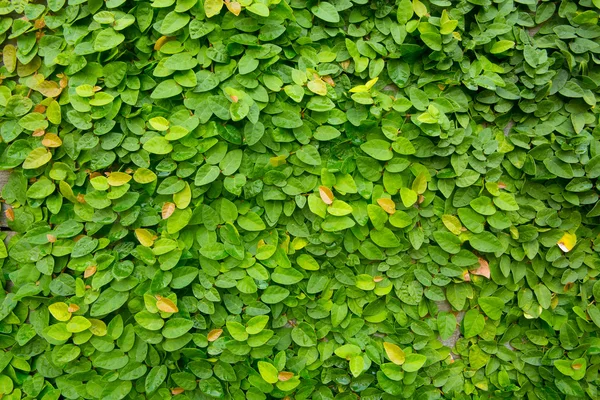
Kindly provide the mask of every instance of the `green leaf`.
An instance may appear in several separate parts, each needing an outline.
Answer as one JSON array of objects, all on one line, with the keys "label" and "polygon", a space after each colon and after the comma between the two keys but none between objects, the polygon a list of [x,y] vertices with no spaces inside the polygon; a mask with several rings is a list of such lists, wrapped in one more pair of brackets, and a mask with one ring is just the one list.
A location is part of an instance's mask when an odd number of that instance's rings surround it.
[{"label": "green leaf", "polygon": [[406,355],[405,361],[402,365],[403,370],[407,372],[415,372],[422,368],[428,358],[424,355],[413,353]]},{"label": "green leaf", "polygon": [[362,144],[361,149],[370,156],[376,159],[376,160],[385,161],[391,160],[393,158],[393,154],[390,143],[383,140],[377,139],[373,139]]},{"label": "green leaf", "polygon": [[336,23],[340,21],[340,17],[335,7],[331,3],[325,2],[320,2],[311,8],[311,12],[317,17],[325,21],[332,23]]},{"label": "green leaf", "polygon": [[467,311],[463,319],[462,324],[463,330],[463,334],[466,338],[470,338],[478,335],[483,331],[485,324],[485,320],[483,316],[476,309],[472,309]]},{"label": "green leaf", "polygon": [[477,300],[481,308],[488,317],[493,320],[498,320],[501,318],[503,309],[505,304],[503,300],[497,297],[482,297]]}]

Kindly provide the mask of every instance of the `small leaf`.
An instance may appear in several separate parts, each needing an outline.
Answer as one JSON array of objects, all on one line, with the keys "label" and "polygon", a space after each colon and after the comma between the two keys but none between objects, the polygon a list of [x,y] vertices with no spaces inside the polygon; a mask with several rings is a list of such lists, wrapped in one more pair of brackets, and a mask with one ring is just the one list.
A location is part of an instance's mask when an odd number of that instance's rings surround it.
[{"label": "small leaf", "polygon": [[204,0],[204,8],[207,18],[210,18],[219,14],[222,8],[223,4],[223,0]]},{"label": "small leaf", "polygon": [[383,344],[387,356],[390,361],[397,365],[403,365],[406,359],[404,351],[400,347],[395,344],[387,342],[384,342]]},{"label": "small leaf", "polygon": [[477,269],[473,270],[470,271],[471,274],[483,276],[487,278],[488,280],[491,277],[489,265],[488,261],[480,257],[478,258],[479,266]]},{"label": "small leaf", "polygon": [[223,332],[223,330],[221,329],[214,329],[210,331],[207,336],[207,340],[210,342],[214,342],[215,341],[220,337]]},{"label": "small leaf", "polygon": [[557,244],[562,251],[567,252],[571,251],[575,246],[577,241],[577,236],[573,233],[571,233],[565,232],[563,236],[561,238],[557,243]]},{"label": "small leaf", "polygon": [[334,195],[332,191],[328,188],[324,186],[320,186],[319,189],[319,193],[321,198],[325,204],[330,205],[332,204],[334,199]]},{"label": "small leaf", "polygon": [[395,214],[396,210],[396,206],[394,201],[390,199],[386,198],[380,198],[376,201],[382,209],[387,213],[391,215]]},{"label": "small leaf", "polygon": [[175,303],[171,300],[167,298],[163,297],[162,297],[156,302],[156,306],[160,311],[168,313],[175,313],[179,311]]},{"label": "small leaf", "polygon": [[162,215],[162,219],[167,219],[173,214],[176,209],[176,205],[174,203],[170,202],[165,202],[162,208],[161,215]]}]

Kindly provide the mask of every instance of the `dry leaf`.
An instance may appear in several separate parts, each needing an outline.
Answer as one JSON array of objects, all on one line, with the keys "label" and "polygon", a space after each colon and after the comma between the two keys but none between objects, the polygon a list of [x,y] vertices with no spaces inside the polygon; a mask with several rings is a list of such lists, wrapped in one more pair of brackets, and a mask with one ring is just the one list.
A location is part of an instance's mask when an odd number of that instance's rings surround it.
[{"label": "dry leaf", "polygon": [[463,273],[463,279],[465,282],[469,282],[471,281],[469,271],[466,271],[466,269]]},{"label": "dry leaf", "polygon": [[92,266],[87,267],[84,272],[84,278],[87,278],[92,276],[96,273],[97,269],[97,267],[96,265],[92,265]]},{"label": "dry leaf", "polygon": [[175,303],[171,300],[167,298],[163,297],[157,301],[156,305],[159,310],[163,312],[172,313],[178,312],[178,309]]},{"label": "dry leaf", "polygon": [[395,213],[396,212],[396,208],[395,203],[393,200],[385,198],[381,198],[377,200],[377,202],[387,213],[391,215]]},{"label": "dry leaf", "polygon": [[15,220],[15,216],[14,211],[12,208],[9,208],[4,212],[7,219],[12,222],[13,221]]},{"label": "dry leaf", "polygon": [[49,234],[46,235],[48,242],[52,243],[56,242],[57,239],[56,236]]},{"label": "dry leaf", "polygon": [[176,395],[184,393],[185,390],[182,388],[179,387],[171,389],[171,393],[172,395]]},{"label": "dry leaf", "polygon": [[223,330],[221,329],[214,329],[210,331],[207,336],[207,340],[210,342],[214,342],[215,341],[220,337],[223,332]]},{"label": "dry leaf", "polygon": [[81,308],[76,304],[69,304],[68,309],[68,311],[72,313],[76,312]]},{"label": "dry leaf", "polygon": [[479,267],[477,269],[473,270],[470,271],[471,274],[483,276],[489,279],[490,279],[490,272],[489,263],[484,259],[480,257],[478,259],[479,263]]},{"label": "dry leaf", "polygon": [[167,202],[163,205],[162,210],[162,219],[166,219],[168,218],[174,213],[176,206],[174,203],[170,202]]},{"label": "dry leaf", "polygon": [[226,2],[226,6],[230,12],[237,16],[241,13],[241,5],[239,2],[233,1],[235,2]]},{"label": "dry leaf", "polygon": [[286,381],[292,378],[294,375],[292,372],[282,371],[278,373],[278,380],[281,381]]},{"label": "dry leaf", "polygon": [[45,130],[43,129],[37,129],[33,131],[32,136],[35,137],[40,137],[45,135]]},{"label": "dry leaf", "polygon": [[319,189],[319,193],[322,200],[325,204],[330,205],[332,204],[334,199],[334,195],[332,191],[328,188],[324,186],[320,186]]},{"label": "dry leaf", "polygon": [[333,87],[335,87],[335,83],[331,76],[327,75],[325,76],[323,76],[322,79],[324,81],[328,84]]},{"label": "dry leaf", "polygon": [[42,138],[42,143],[45,147],[54,148],[60,147],[62,145],[62,141],[60,137],[58,135],[51,133],[45,133],[43,140]]}]

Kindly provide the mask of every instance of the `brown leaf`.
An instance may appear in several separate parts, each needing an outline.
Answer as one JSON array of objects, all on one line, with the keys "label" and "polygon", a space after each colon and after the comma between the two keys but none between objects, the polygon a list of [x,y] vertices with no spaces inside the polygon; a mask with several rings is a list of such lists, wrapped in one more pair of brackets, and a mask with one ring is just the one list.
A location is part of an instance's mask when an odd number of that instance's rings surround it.
[{"label": "brown leaf", "polygon": [[44,18],[43,17],[34,21],[34,28],[37,29],[41,29],[45,27],[46,26]]},{"label": "brown leaf", "polygon": [[48,242],[52,243],[56,242],[57,239],[56,236],[49,234],[46,235]]},{"label": "brown leaf", "polygon": [[96,265],[92,265],[92,266],[87,267],[84,272],[84,278],[87,278],[92,276],[96,273],[97,269],[97,267]]},{"label": "brown leaf", "polygon": [[184,393],[185,390],[183,388],[179,387],[171,389],[171,393],[172,395],[176,395]]},{"label": "brown leaf", "polygon": [[72,313],[76,312],[81,308],[76,304],[69,304],[68,309],[68,311]]},{"label": "brown leaf", "polygon": [[335,87],[335,83],[331,76],[327,75],[325,77],[324,75],[321,79],[331,86],[334,87]]},{"label": "brown leaf", "polygon": [[468,270],[467,272],[466,269],[463,273],[463,277],[464,281],[469,282],[471,281],[470,275]]},{"label": "brown leaf", "polygon": [[334,199],[334,195],[332,191],[328,188],[324,186],[320,186],[319,189],[319,193],[322,200],[325,204],[330,205],[332,204]]},{"label": "brown leaf", "polygon": [[39,113],[45,113],[46,109],[46,106],[39,104],[35,106],[33,111]]},{"label": "brown leaf", "polygon": [[32,136],[35,137],[40,137],[45,135],[45,130],[43,129],[37,129],[33,131]]},{"label": "brown leaf", "polygon": [[171,300],[167,298],[163,297],[157,301],[156,305],[159,310],[163,312],[172,313],[178,312],[178,309],[175,303]]},{"label": "brown leaf", "polygon": [[470,271],[472,274],[477,275],[483,276],[489,279],[490,279],[490,272],[489,263],[484,259],[480,257],[478,258],[479,264],[479,268]]},{"label": "brown leaf", "polygon": [[15,216],[14,211],[12,208],[9,208],[4,212],[7,219],[12,222],[13,221],[15,220]]},{"label": "brown leaf", "polygon": [[210,342],[214,342],[215,341],[220,337],[223,332],[223,330],[221,329],[214,329],[210,331],[207,336],[207,340]]},{"label": "brown leaf", "polygon": [[279,371],[278,377],[279,381],[286,381],[292,378],[294,375],[292,372],[282,371],[280,373]]},{"label": "brown leaf", "polygon": [[174,213],[176,206],[174,203],[170,202],[167,202],[163,205],[162,210],[162,219],[166,219],[168,218]]},{"label": "brown leaf", "polygon": [[376,283],[380,282],[384,280],[384,278],[385,277],[377,275],[379,276],[377,276],[373,277],[373,281]]}]

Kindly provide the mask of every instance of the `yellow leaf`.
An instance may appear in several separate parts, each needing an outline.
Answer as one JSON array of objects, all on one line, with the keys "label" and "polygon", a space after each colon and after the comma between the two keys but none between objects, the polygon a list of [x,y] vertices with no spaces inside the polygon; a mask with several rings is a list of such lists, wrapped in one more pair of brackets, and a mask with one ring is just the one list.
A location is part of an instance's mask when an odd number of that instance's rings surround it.
[{"label": "yellow leaf", "polygon": [[241,5],[239,2],[233,1],[235,2],[227,2],[225,3],[228,10],[236,16],[240,16],[239,15],[241,12]]},{"label": "yellow leaf", "polygon": [[97,319],[89,319],[90,323],[91,321],[91,326],[88,328],[93,335],[98,336],[105,336],[107,333],[107,326],[104,321]]},{"label": "yellow leaf", "polygon": [[330,205],[332,204],[334,199],[334,195],[332,191],[328,188],[324,186],[320,186],[319,189],[319,193],[322,200],[325,204]]},{"label": "yellow leaf", "polygon": [[291,243],[294,250],[300,250],[305,247],[308,243],[308,240],[304,238],[296,237]]},{"label": "yellow leaf", "polygon": [[42,143],[45,147],[54,148],[60,147],[62,145],[62,141],[59,136],[55,135],[57,134],[50,133],[49,132],[45,134],[43,140],[42,138]]},{"label": "yellow leaf", "polygon": [[204,8],[207,18],[210,18],[219,14],[221,10],[223,5],[223,1],[221,0],[204,0]]},{"label": "yellow leaf", "polygon": [[169,41],[173,39],[173,37],[162,36],[155,42],[154,46],[154,50],[158,51],[159,50],[160,50],[163,45]]},{"label": "yellow leaf", "polygon": [[274,167],[278,167],[278,166],[286,164],[286,156],[280,155],[282,156],[271,157],[270,160],[270,164]]},{"label": "yellow leaf", "polygon": [[63,302],[52,303],[48,308],[48,310],[52,315],[53,317],[59,321],[65,322],[70,320],[72,314],[68,310],[69,306]]},{"label": "yellow leaf", "polygon": [[210,342],[214,342],[215,341],[220,337],[223,332],[223,330],[221,329],[214,329],[210,331],[207,336],[207,340]]},{"label": "yellow leaf", "polygon": [[140,228],[135,230],[135,234],[141,244],[145,247],[151,247],[154,243],[155,236],[149,231],[146,229]]},{"label": "yellow leaf", "polygon": [[109,185],[111,186],[115,186],[116,187],[124,185],[132,179],[131,175],[127,174],[123,172],[113,172],[108,176],[107,180]]},{"label": "yellow leaf", "polygon": [[447,229],[456,235],[459,235],[462,231],[462,225],[460,221],[456,216],[452,215],[443,215],[442,217],[442,221]]},{"label": "yellow leaf", "polygon": [[396,212],[395,203],[393,200],[385,198],[381,198],[377,200],[377,202],[387,213],[391,215],[395,213]]},{"label": "yellow leaf", "polygon": [[318,78],[312,80],[308,82],[307,86],[310,91],[316,94],[323,96],[327,95],[327,88],[326,84],[322,79]]},{"label": "yellow leaf", "polygon": [[191,189],[188,183],[186,181],[184,189],[179,192],[174,194],[173,196],[173,200],[176,205],[177,209],[184,209],[190,204],[192,196],[191,191]]},{"label": "yellow leaf", "polygon": [[359,85],[357,86],[356,86],[351,89],[350,90],[351,93],[355,93],[368,92],[369,88],[365,85]]},{"label": "yellow leaf", "polygon": [[566,232],[562,237],[557,243],[560,249],[565,252],[569,252],[570,251],[575,247],[577,239],[575,234]]},{"label": "yellow leaf", "polygon": [[3,52],[3,62],[6,69],[11,73],[16,69],[17,63],[16,51],[17,51],[16,47],[11,44],[9,44],[4,47]]},{"label": "yellow leaf", "polygon": [[178,308],[175,303],[171,300],[167,298],[163,297],[162,297],[157,301],[156,305],[159,310],[163,312],[169,313],[173,313],[178,312]]},{"label": "yellow leaf", "polygon": [[413,0],[413,9],[415,13],[420,18],[427,15],[428,13],[427,7],[421,1],[417,0]]},{"label": "yellow leaf", "polygon": [[51,81],[43,81],[34,88],[34,89],[38,91],[46,97],[51,98],[57,97],[62,93],[62,89],[57,82]]},{"label": "yellow leaf", "polygon": [[390,361],[397,365],[402,365],[405,361],[405,353],[400,347],[395,344],[387,342],[384,342],[383,344],[387,356]]},{"label": "yellow leaf", "polygon": [[166,131],[168,130],[170,125],[169,121],[165,118],[160,116],[156,117],[152,117],[148,122],[150,126],[154,129],[158,131]]},{"label": "yellow leaf", "polygon": [[377,82],[379,78],[377,76],[376,78],[369,80],[365,85],[367,89],[371,89]]}]

